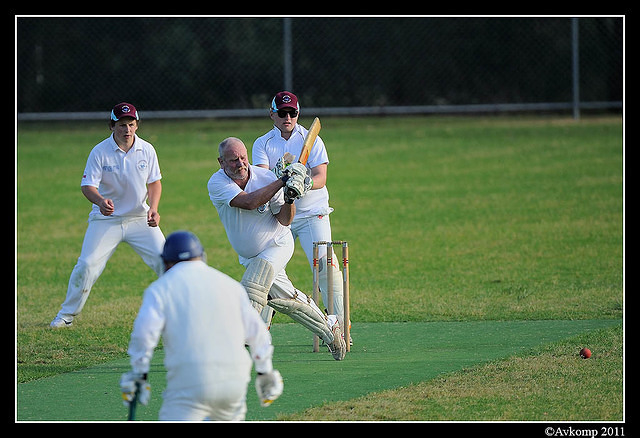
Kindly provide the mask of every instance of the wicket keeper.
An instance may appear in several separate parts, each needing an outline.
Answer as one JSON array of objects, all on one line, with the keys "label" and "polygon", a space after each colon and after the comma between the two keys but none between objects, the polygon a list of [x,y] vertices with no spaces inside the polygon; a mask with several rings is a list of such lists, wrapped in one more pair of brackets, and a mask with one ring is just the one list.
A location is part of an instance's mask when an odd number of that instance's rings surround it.
[{"label": "wicket keeper", "polygon": [[[326,147],[322,139],[318,137],[313,146],[306,164],[312,181],[311,188],[304,197],[296,200],[296,213],[290,227],[294,240],[298,238],[308,260],[309,266],[313,271],[313,241],[332,241],[331,228],[329,216],[333,209],[329,205],[329,194],[326,184],[329,159]],[[298,123],[300,108],[298,97],[291,92],[281,91],[274,96],[269,112],[274,128],[254,141],[252,151],[253,165],[272,170],[277,174],[288,165],[284,161],[285,154],[290,154],[295,162],[299,159],[304,141],[308,130]],[[343,286],[343,278],[337,263],[338,259],[334,254],[332,259],[334,263],[329,267],[332,271],[333,309],[338,317],[341,327],[344,327]],[[319,251],[319,287],[325,307],[329,306],[327,282],[327,261],[326,246],[320,246]],[[263,313],[263,318],[268,322],[271,316]]]}]

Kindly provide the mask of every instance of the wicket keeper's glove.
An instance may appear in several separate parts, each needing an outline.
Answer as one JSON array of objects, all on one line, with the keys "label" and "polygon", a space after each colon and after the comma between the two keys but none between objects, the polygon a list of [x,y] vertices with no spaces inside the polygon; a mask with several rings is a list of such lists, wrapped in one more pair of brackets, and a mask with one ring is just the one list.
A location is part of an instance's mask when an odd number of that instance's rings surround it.
[{"label": "wicket keeper's glove", "polygon": [[285,169],[291,164],[292,160],[291,154],[289,154],[290,158],[288,157],[287,156],[287,152],[283,157],[279,158],[276,164],[272,170],[273,173],[279,178],[280,178],[286,174]]},{"label": "wicket keeper's glove", "polygon": [[122,394],[123,404],[128,407],[131,401],[136,397],[138,402],[144,405],[148,405],[151,395],[151,390],[149,382],[147,380],[147,374],[137,373],[133,371],[130,371],[121,375],[120,386]]},{"label": "wicket keeper's glove", "polygon": [[258,373],[255,382],[255,386],[262,407],[267,407],[283,393],[283,380],[279,371],[275,369],[268,373]]}]

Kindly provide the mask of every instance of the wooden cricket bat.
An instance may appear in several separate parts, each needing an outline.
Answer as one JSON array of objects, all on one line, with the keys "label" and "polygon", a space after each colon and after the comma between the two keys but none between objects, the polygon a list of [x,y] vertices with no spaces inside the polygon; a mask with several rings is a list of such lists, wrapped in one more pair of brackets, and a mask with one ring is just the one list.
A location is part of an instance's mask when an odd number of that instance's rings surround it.
[{"label": "wooden cricket bat", "polygon": [[303,145],[298,162],[305,165],[309,157],[312,148],[314,144],[319,132],[321,128],[321,124],[319,118],[315,117],[310,127],[306,137],[304,141]]}]

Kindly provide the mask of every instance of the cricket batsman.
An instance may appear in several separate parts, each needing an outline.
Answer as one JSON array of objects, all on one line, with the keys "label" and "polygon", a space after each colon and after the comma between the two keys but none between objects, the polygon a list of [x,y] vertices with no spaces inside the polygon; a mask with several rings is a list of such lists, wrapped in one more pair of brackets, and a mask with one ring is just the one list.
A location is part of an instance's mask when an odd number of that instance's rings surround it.
[{"label": "cricket batsman", "polygon": [[[220,169],[213,174],[208,182],[209,196],[218,213],[232,247],[239,254],[239,261],[246,269],[241,282],[245,287],[255,309],[260,312],[268,305],[280,312],[286,314],[318,336],[325,342],[334,359],[341,360],[345,358],[346,346],[337,315],[324,315],[312,298],[295,288],[287,275],[285,268],[294,251],[294,240],[288,227],[295,213],[294,200],[305,196],[310,187],[306,167],[299,163],[292,164],[280,179],[271,171],[249,164],[246,147],[240,139],[230,137],[222,141],[218,148]],[[294,198],[289,198],[288,193],[294,193]]]}]

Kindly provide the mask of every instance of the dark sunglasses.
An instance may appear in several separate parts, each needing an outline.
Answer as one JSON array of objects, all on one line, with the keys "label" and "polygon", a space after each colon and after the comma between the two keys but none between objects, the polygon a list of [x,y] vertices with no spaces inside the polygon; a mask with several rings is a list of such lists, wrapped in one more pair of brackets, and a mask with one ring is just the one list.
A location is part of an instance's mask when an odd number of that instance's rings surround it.
[{"label": "dark sunglasses", "polygon": [[287,114],[288,115],[292,118],[294,118],[298,116],[298,111],[296,110],[290,111],[281,109],[277,111],[278,116],[281,118],[286,118]]}]

